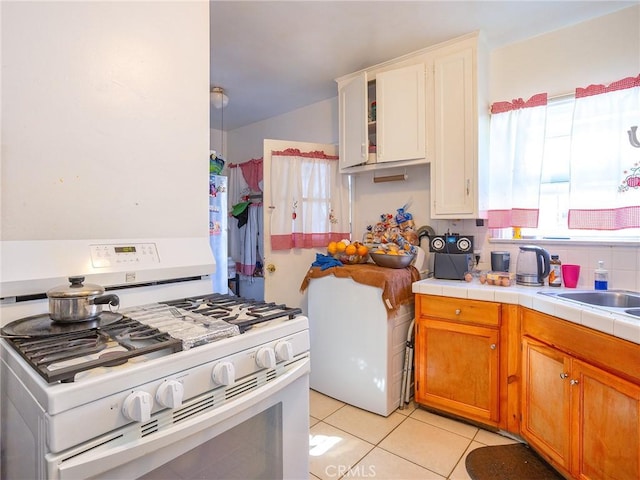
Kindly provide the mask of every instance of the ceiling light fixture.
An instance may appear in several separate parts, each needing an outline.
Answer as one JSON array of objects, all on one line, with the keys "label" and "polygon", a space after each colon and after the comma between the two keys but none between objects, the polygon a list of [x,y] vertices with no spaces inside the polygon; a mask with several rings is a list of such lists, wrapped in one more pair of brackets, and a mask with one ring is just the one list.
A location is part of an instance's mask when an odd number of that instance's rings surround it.
[{"label": "ceiling light fixture", "polygon": [[227,106],[229,101],[228,96],[224,92],[223,87],[212,87],[210,93],[211,101],[216,109],[221,109]]}]

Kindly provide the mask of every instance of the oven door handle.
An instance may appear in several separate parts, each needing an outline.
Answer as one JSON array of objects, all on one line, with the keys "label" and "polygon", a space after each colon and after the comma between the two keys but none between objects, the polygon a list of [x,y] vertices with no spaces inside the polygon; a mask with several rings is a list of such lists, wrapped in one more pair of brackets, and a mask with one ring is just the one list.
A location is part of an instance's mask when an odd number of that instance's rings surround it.
[{"label": "oven door handle", "polygon": [[[161,466],[224,432],[229,428],[245,421],[275,403],[272,396],[290,386],[299,379],[308,375],[310,371],[309,357],[305,356],[289,367],[290,370],[265,385],[215,409],[180,422],[171,427],[141,438],[127,439],[114,439],[118,445],[112,445],[103,438],[98,438],[91,442],[97,446],[90,451],[85,444],[57,455],[47,454],[48,478],[64,480],[90,478],[107,473],[112,476],[132,478],[143,474],[133,462],[144,457],[145,471],[151,471]],[[233,425],[225,425],[226,420],[233,420]],[[308,380],[305,387],[308,395]]]}]

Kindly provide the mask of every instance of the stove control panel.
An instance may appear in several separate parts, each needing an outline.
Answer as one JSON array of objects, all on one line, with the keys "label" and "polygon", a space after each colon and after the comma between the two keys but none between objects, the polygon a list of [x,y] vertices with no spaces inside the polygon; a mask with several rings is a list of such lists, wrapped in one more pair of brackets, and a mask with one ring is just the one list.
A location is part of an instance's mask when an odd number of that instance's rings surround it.
[{"label": "stove control panel", "polygon": [[91,260],[93,268],[100,268],[120,266],[122,267],[133,266],[141,266],[158,265],[160,262],[156,244],[154,243],[131,243],[127,244],[94,244],[90,245]]}]

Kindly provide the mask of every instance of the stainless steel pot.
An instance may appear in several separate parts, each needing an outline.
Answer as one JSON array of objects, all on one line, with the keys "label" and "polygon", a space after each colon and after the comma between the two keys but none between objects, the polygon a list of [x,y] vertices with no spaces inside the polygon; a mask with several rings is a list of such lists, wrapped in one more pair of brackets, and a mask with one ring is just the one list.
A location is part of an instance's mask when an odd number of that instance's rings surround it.
[{"label": "stainless steel pot", "polygon": [[84,277],[80,276],[69,277],[70,285],[55,287],[46,292],[49,299],[49,314],[52,320],[60,322],[80,322],[92,320],[99,316],[102,310],[102,305],[107,304],[115,307],[119,306],[119,299],[117,295],[112,294],[102,295],[105,291],[104,287],[92,284],[84,284]]}]

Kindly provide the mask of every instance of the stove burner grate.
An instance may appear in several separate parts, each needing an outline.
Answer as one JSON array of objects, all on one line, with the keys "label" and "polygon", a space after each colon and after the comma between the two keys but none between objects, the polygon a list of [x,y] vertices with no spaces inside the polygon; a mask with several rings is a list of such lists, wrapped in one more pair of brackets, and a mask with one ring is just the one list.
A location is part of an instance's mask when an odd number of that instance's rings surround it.
[{"label": "stove burner grate", "polygon": [[[74,381],[76,374],[99,367],[109,367],[125,363],[131,358],[159,351],[173,353],[248,331],[260,324],[291,319],[302,313],[300,308],[290,308],[283,304],[270,303],[222,294],[207,294],[151,304],[147,306],[133,307],[120,318],[109,317],[108,323],[82,325],[74,324],[51,326],[47,315],[30,317],[9,324],[2,332],[10,345],[49,383]],[[180,320],[188,327],[198,324],[203,326],[207,334],[193,333],[187,328],[174,332],[166,327],[165,318],[154,317],[161,310],[171,321]],[[222,326],[216,324],[227,322]]]},{"label": "stove burner grate", "polygon": [[277,304],[273,302],[258,301],[224,294],[209,294],[207,295],[195,296],[182,299],[163,302],[164,304],[190,311],[196,311],[200,314],[219,319],[238,326],[242,334],[256,325],[278,319],[292,319],[303,312],[300,308],[290,308],[283,304]]},{"label": "stove burner grate", "polygon": [[[168,350],[172,353],[182,350],[182,342],[154,328],[148,327],[125,316],[122,320],[101,328],[53,335],[45,337],[5,337],[13,348],[49,383],[61,382],[66,383],[74,381],[76,374],[98,367],[106,367],[124,363],[134,357],[162,350]],[[121,351],[106,352],[100,356],[99,353],[111,345],[122,347]],[[56,364],[77,359],[79,363],[70,362],[68,366],[55,367]],[[96,358],[86,360],[82,358],[93,354]]]}]

